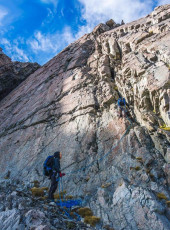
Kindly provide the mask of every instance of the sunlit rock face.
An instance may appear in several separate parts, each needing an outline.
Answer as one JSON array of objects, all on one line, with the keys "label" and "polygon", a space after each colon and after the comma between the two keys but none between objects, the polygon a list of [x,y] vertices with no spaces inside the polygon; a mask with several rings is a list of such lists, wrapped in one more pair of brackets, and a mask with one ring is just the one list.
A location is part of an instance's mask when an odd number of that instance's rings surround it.
[{"label": "sunlit rock face", "polygon": [[0,100],[1,100],[6,96],[15,88],[24,80],[31,74],[37,70],[40,66],[38,63],[32,63],[26,62],[28,63],[20,62],[16,62],[18,61],[12,62],[11,60],[8,56],[4,54],[1,48],[0,49]]},{"label": "sunlit rock face", "polygon": [[[57,150],[61,151],[63,156],[61,162],[62,167],[67,174],[64,179],[64,188],[75,196],[82,197],[84,205],[90,206],[96,216],[100,216],[103,222],[103,229],[112,228],[119,230],[139,229],[144,230],[170,229],[170,212],[168,206],[169,195],[168,190],[170,183],[168,176],[170,172],[170,149],[169,144],[170,134],[168,130],[170,126],[169,102],[170,86],[169,70],[170,62],[169,56],[170,38],[169,28],[170,4],[156,8],[149,16],[127,24],[110,26],[102,24],[96,27],[92,33],[85,35],[77,41],[71,44],[55,57],[31,75],[14,90],[0,102],[1,111],[0,116],[1,123],[0,144],[1,148],[0,167],[2,177],[8,170],[12,171],[10,176],[29,182],[35,179],[40,180],[43,185],[47,184],[48,180],[43,177],[42,165],[47,156]],[[119,118],[117,106],[119,95],[124,96],[128,104],[130,116],[125,118]]]}]

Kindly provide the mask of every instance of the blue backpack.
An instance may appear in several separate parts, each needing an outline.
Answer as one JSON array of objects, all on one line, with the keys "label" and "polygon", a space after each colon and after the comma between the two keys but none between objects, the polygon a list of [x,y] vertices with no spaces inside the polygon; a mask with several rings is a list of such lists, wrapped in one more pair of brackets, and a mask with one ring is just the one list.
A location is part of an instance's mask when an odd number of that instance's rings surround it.
[{"label": "blue backpack", "polygon": [[43,167],[43,172],[44,176],[49,176],[50,175],[52,171],[53,161],[52,160],[53,156],[48,156],[44,162]]},{"label": "blue backpack", "polygon": [[125,106],[126,104],[125,98],[119,98],[118,101],[118,106]]}]

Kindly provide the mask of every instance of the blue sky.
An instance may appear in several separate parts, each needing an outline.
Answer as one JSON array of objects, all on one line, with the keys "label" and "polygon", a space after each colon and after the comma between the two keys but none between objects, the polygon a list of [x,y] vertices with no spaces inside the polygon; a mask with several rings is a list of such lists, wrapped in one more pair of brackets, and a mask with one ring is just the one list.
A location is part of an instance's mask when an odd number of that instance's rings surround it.
[{"label": "blue sky", "polygon": [[118,22],[119,22],[123,19],[126,23],[144,16],[151,12],[156,6],[163,4],[170,3],[170,0],[116,0],[0,0],[0,47],[2,47],[4,52],[15,61],[20,61],[27,62],[27,61],[40,63],[41,65],[45,63],[69,44],[77,39],[86,33],[91,32],[94,27],[101,22],[105,22],[111,18]]}]

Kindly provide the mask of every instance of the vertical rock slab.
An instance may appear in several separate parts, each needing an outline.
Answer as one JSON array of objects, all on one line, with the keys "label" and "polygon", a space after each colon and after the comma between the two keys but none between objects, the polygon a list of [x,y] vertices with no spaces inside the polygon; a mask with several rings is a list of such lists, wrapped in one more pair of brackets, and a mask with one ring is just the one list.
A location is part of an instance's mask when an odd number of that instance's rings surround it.
[{"label": "vertical rock slab", "polygon": [[[77,41],[71,44],[51,60],[32,74],[14,90],[0,102],[0,139],[1,153],[0,170],[2,177],[9,169],[12,177],[31,181],[37,179],[44,185],[48,182],[42,175],[42,165],[47,156],[58,150],[62,152],[63,156],[61,164],[67,175],[64,179],[64,186],[72,195],[83,198],[84,205],[90,206],[95,215],[101,217],[104,225],[117,229],[137,229],[146,230],[159,228],[168,230],[170,226],[169,221],[169,211],[167,202],[170,198],[168,189],[169,133],[166,129],[169,125],[169,46],[169,4],[156,9],[149,16],[127,24],[114,26],[114,28],[101,24],[95,28],[93,32],[85,35]],[[124,97],[128,104],[129,115],[121,119],[118,114],[117,101],[120,95]]]}]

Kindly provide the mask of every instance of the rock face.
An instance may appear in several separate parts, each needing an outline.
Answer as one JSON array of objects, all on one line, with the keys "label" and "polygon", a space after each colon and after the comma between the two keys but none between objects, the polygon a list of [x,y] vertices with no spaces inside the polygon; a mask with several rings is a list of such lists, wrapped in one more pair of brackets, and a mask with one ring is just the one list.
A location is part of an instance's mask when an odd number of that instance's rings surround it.
[{"label": "rock face", "polygon": [[10,58],[4,54],[1,48],[0,49],[0,100],[1,100],[6,96],[15,88],[24,80],[31,74],[37,70],[40,66],[38,63],[28,63],[16,62],[12,62]]},{"label": "rock face", "polygon": [[[84,203],[92,209],[95,215],[101,217],[103,224],[103,229],[128,230],[155,230],[159,229],[166,230],[170,229],[169,190],[170,181],[168,177],[170,173],[170,152],[169,141],[170,137],[169,128],[170,124],[169,103],[170,85],[169,71],[170,61],[169,57],[170,37],[169,29],[170,5],[158,7],[148,16],[128,24],[116,26],[112,29],[107,25],[101,24],[94,29],[92,33],[87,34],[67,47],[60,53],[30,76],[0,102],[1,111],[0,116],[1,123],[0,142],[1,149],[0,162],[0,168],[2,177],[10,169],[11,176],[28,182],[35,179],[40,180],[42,185],[47,183],[47,179],[42,176],[42,165],[47,156],[58,150],[62,152],[63,156],[61,164],[63,169],[67,174],[64,180],[64,187],[74,195],[82,198]],[[120,95],[124,96],[129,106],[129,116],[125,118],[119,118],[116,104]]]},{"label": "rock face", "polygon": [[24,185],[20,186],[16,181],[5,180],[1,180],[0,187],[0,202],[1,200],[0,209],[0,230],[28,230],[32,229],[37,230],[57,230],[55,229],[62,230],[72,229],[81,230],[91,230],[92,228],[87,226],[83,223],[68,219],[66,216],[62,215],[60,210],[56,207],[55,203],[50,203],[42,201],[40,198],[32,197],[30,192],[28,186]]}]

